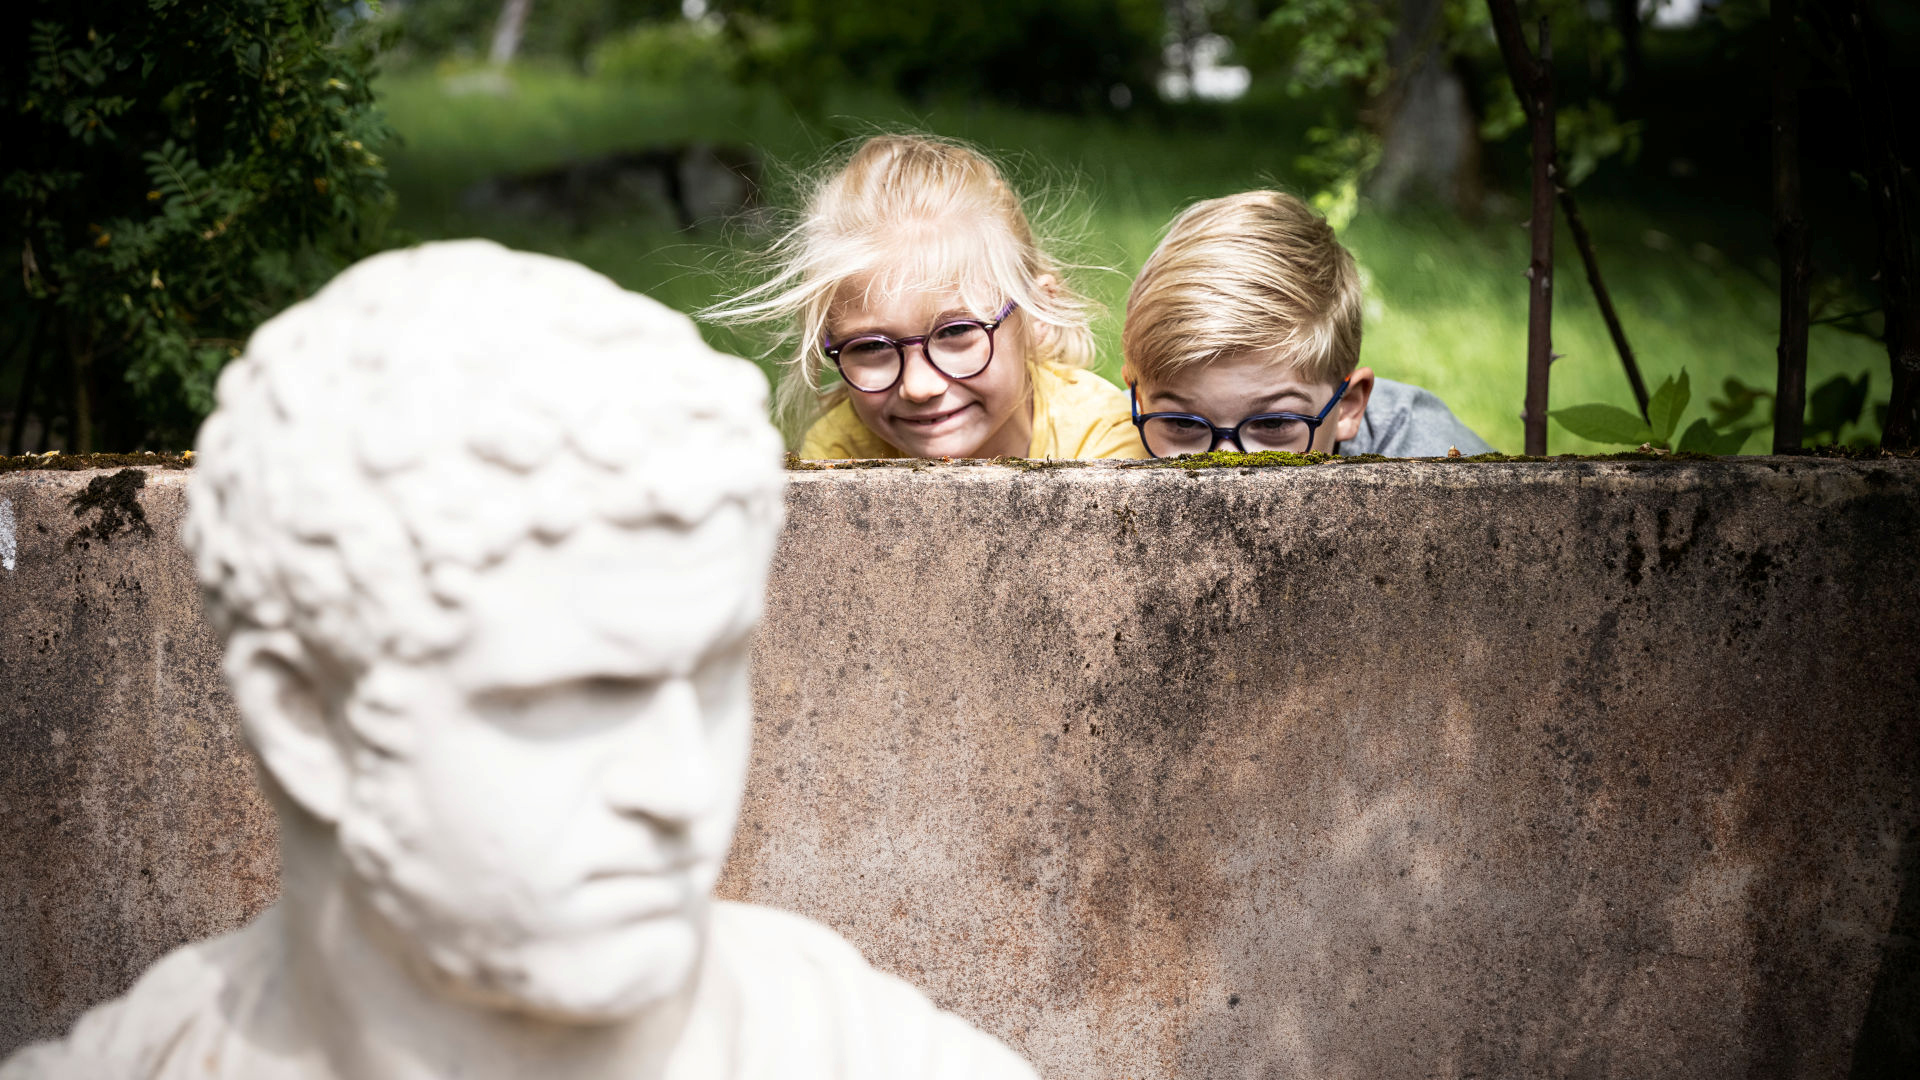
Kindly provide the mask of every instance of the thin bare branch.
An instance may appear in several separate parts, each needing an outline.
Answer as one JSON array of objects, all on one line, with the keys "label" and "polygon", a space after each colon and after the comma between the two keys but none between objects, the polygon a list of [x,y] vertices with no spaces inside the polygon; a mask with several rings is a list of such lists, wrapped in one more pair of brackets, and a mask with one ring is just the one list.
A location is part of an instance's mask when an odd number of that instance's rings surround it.
[{"label": "thin bare branch", "polygon": [[1811,271],[1807,229],[1801,207],[1798,88],[1800,68],[1797,45],[1795,0],[1771,0],[1771,18],[1774,48],[1772,90],[1773,130],[1773,230],[1780,263],[1780,305],[1773,448],[1775,454],[1798,451],[1802,444],[1810,313]]},{"label": "thin bare branch", "polygon": [[1555,118],[1551,72],[1551,34],[1547,19],[1540,19],[1538,60],[1527,50],[1514,0],[1487,0],[1495,31],[1512,83],[1531,122],[1532,190],[1530,223],[1531,259],[1527,273],[1529,280],[1529,322],[1526,395],[1523,415],[1526,454],[1539,456],[1546,454],[1549,375],[1552,358],[1551,336],[1553,271],[1554,205],[1558,196]]}]

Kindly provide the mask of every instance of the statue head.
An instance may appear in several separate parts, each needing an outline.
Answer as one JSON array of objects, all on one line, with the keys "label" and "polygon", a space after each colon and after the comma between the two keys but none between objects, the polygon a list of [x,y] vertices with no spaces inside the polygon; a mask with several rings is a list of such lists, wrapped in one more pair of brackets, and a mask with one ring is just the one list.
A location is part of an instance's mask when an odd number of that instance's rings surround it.
[{"label": "statue head", "polygon": [[246,734],[282,818],[289,891],[305,873],[334,873],[358,923],[438,994],[571,1022],[629,1017],[686,985],[701,955],[708,903],[736,822],[751,729],[746,657],[782,512],[781,442],[766,418],[766,380],[751,364],[710,350],[687,318],[571,263],[471,240],[374,256],[261,328],[219,381],[218,406],[199,434],[186,531]]}]

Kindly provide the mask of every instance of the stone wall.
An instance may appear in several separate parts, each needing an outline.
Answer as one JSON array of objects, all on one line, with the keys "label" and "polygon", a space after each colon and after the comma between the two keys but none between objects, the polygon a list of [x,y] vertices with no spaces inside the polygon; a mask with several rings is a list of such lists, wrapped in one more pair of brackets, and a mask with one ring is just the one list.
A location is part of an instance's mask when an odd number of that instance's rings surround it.
[{"label": "stone wall", "polygon": [[[1920,922],[1920,464],[1760,459],[1721,463],[1385,464],[1243,470],[900,468],[796,473],[756,663],[757,739],[745,810],[723,893],[803,911],[1028,1054],[1048,1077],[1197,1077],[1863,1075],[1913,1049],[1914,941]],[[274,894],[271,827],[239,747],[185,559],[175,547],[182,475],[153,471],[140,489],[109,474],[0,474],[0,505],[12,508],[16,567],[0,572],[0,1047],[53,1032],[178,943],[240,923]]]}]

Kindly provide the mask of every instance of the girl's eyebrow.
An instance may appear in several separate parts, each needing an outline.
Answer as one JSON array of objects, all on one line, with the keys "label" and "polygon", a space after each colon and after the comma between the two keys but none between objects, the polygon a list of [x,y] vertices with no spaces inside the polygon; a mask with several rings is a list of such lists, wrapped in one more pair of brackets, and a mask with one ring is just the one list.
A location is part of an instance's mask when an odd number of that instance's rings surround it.
[{"label": "girl's eyebrow", "polygon": [[834,342],[851,340],[856,337],[875,335],[885,333],[869,325],[861,325],[848,329],[836,332],[834,324],[829,320],[823,328],[824,335]]},{"label": "girl's eyebrow", "polygon": [[[836,342],[866,336],[892,336],[882,329],[869,325],[835,334],[830,324],[826,330],[827,336]],[[967,308],[949,308],[935,315],[926,329],[930,329],[956,319],[982,319]]]}]

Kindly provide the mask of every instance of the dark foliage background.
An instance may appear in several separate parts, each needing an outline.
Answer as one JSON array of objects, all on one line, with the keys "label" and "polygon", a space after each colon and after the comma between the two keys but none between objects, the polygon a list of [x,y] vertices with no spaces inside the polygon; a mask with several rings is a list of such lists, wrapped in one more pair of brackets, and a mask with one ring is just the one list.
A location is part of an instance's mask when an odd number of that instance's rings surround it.
[{"label": "dark foliage background", "polygon": [[[1528,135],[1489,27],[1486,0],[999,0],[924,6],[863,0],[19,0],[0,14],[0,244],[19,269],[0,276],[0,450],[182,448],[210,402],[215,375],[260,321],[316,287],[348,260],[407,238],[480,235],[577,259],[691,312],[738,284],[759,242],[747,219],[687,224],[604,192],[529,214],[477,196],[499,181],[699,146],[726,146],[764,164],[763,208],[791,202],[790,188],[847,141],[881,129],[932,130],[986,146],[1063,226],[1095,297],[1102,372],[1113,372],[1127,280],[1180,206],[1255,185],[1278,185],[1310,199],[1334,222],[1369,274],[1368,362],[1383,374],[1429,386],[1496,445],[1515,445],[1524,235],[1514,229],[1528,187]],[[1642,0],[1521,0],[1524,19],[1552,18],[1560,152],[1649,386],[1690,373],[1695,407],[1758,449],[1770,424],[1780,274],[1770,221],[1770,88],[1777,54],[1765,0],[1709,0],[1686,21]],[[1800,0],[1793,48],[1807,73],[1800,91],[1805,212],[1812,257],[1807,435],[1860,444],[1877,439],[1889,407],[1882,237],[1871,208],[1858,89],[1833,32],[1834,4]],[[1552,404],[1633,403],[1573,250],[1562,237]],[[1920,6],[1864,0],[1896,88],[1920,78]],[[1920,112],[1895,107],[1893,140],[1912,161]],[[1243,80],[1233,93],[1190,94],[1208,68]],[[1605,441],[1555,429],[1555,449],[1605,449]],[[716,345],[752,355],[757,343],[711,326]]]},{"label": "dark foliage background", "polygon": [[[0,248],[18,256],[20,270],[0,283],[0,331],[25,359],[14,415],[29,411],[64,429],[69,448],[184,447],[210,402],[214,375],[262,319],[313,289],[348,261],[375,248],[391,200],[378,148],[388,134],[370,86],[376,42],[345,5],[304,0],[16,0],[0,42]],[[15,424],[9,438],[18,450],[24,425]]]}]

